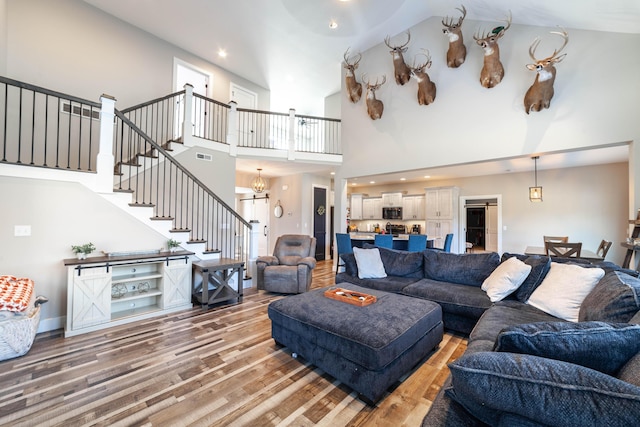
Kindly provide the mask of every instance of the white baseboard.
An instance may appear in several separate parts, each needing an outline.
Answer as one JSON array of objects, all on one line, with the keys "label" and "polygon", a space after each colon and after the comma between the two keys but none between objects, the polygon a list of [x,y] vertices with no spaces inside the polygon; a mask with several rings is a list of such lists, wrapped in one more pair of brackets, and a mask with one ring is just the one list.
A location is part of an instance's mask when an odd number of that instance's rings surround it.
[{"label": "white baseboard", "polygon": [[61,317],[42,319],[41,317],[38,328],[37,333],[46,332],[58,329],[63,329],[65,325],[66,321],[66,316],[61,316]]}]

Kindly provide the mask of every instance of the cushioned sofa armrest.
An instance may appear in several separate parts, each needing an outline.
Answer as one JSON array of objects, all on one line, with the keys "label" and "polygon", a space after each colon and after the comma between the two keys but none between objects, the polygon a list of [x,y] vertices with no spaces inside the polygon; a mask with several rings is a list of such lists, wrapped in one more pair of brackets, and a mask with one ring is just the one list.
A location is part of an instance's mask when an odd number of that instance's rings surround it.
[{"label": "cushioned sofa armrest", "polygon": [[278,265],[279,263],[279,259],[274,256],[267,255],[265,256],[260,256],[256,259],[256,263],[264,263],[268,265]]},{"label": "cushioned sofa armrest", "polygon": [[297,263],[297,265],[307,265],[309,268],[314,269],[316,266],[316,259],[312,257],[303,257],[305,258],[301,258]]}]

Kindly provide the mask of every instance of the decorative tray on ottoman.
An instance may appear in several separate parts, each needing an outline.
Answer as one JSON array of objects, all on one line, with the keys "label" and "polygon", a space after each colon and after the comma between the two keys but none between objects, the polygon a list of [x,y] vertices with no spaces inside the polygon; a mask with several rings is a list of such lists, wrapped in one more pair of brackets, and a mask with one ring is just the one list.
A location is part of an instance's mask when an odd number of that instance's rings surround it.
[{"label": "decorative tray on ottoman", "polygon": [[344,302],[350,304],[358,306],[366,306],[376,302],[377,299],[376,296],[341,288],[333,288],[325,291],[324,296],[328,298]]}]

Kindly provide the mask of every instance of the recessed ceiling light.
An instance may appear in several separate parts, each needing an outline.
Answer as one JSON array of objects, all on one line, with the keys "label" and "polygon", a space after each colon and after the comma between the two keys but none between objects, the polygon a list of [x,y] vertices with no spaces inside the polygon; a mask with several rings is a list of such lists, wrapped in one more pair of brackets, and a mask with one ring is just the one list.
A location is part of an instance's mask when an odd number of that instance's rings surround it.
[{"label": "recessed ceiling light", "polygon": [[329,24],[329,28],[332,29],[336,29],[338,27],[338,23],[334,20],[331,20]]},{"label": "recessed ceiling light", "polygon": [[371,181],[368,183],[372,184],[375,184],[375,181]]},{"label": "recessed ceiling light", "polygon": [[219,57],[225,58],[227,55],[227,54],[226,50],[222,49],[219,49],[218,54]]},{"label": "recessed ceiling light", "polygon": [[402,177],[404,178],[400,178],[400,181],[406,181],[406,178]]},{"label": "recessed ceiling light", "polygon": [[330,172],[330,175],[335,175],[335,172]]},{"label": "recessed ceiling light", "polygon": [[425,175],[424,177],[425,179],[429,179],[431,177],[429,175]]}]

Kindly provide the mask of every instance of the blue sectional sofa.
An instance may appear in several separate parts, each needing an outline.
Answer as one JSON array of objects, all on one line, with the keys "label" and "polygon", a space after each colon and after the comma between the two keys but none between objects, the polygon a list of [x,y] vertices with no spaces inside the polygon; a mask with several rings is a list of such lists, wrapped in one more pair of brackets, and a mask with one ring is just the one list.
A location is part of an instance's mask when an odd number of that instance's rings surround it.
[{"label": "blue sectional sofa", "polygon": [[[610,262],[594,263],[579,259],[564,259],[504,253],[454,254],[429,249],[414,254],[377,247],[387,277],[363,278],[354,254],[343,255],[346,270],[336,276],[336,283],[343,287],[349,283],[430,300],[442,305],[444,328],[470,335],[466,353],[449,365],[451,373],[424,419],[423,426],[585,426],[596,425],[619,426],[636,425],[640,417],[640,282],[635,271],[625,270]],[[530,266],[523,283],[509,294],[493,301],[481,286],[486,280],[491,282],[510,258],[517,258],[508,262]],[[584,275],[592,281],[577,306],[570,306],[571,313],[556,313],[554,305],[564,291],[578,288]],[[558,294],[546,300],[541,299],[549,289]],[[554,280],[560,280],[557,290],[553,291]]]}]

